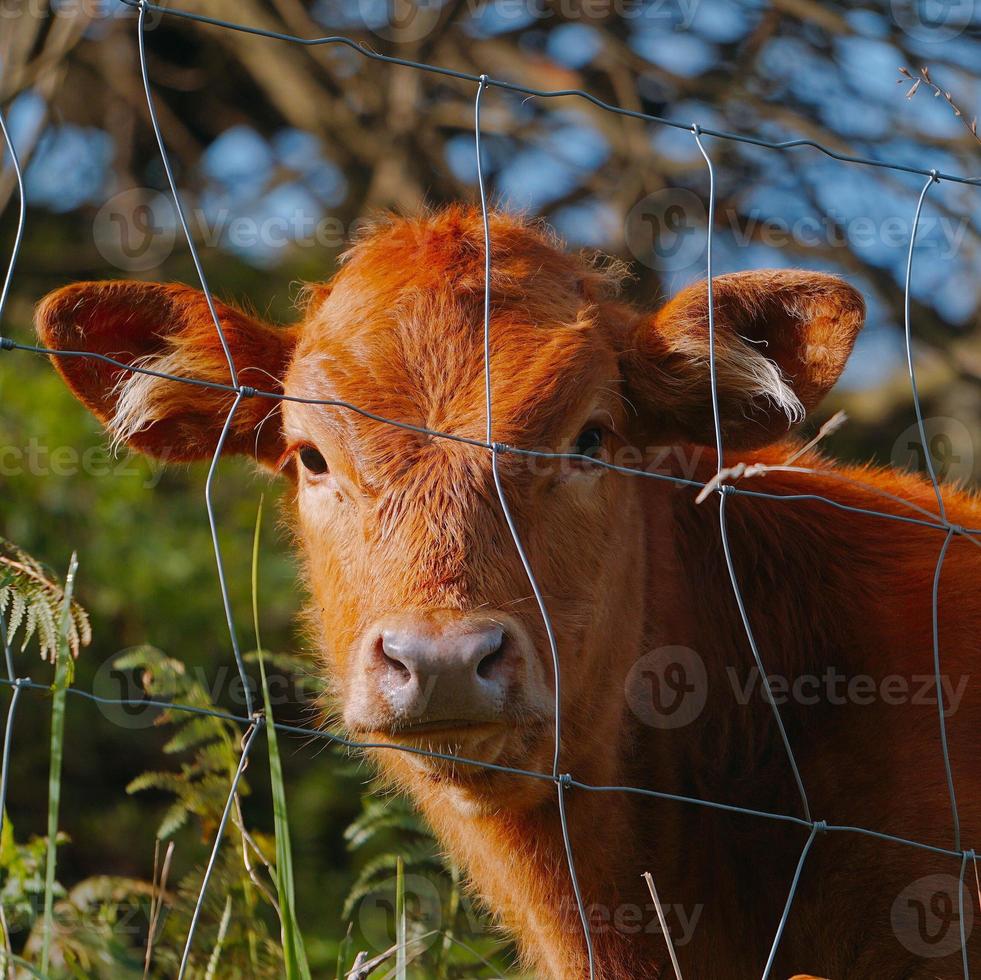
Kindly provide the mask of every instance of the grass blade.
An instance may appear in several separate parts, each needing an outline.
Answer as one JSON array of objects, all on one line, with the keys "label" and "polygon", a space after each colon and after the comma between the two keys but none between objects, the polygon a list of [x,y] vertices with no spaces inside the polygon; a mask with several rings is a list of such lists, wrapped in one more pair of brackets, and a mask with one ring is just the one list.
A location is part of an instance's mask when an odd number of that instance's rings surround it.
[{"label": "grass blade", "polygon": [[346,965],[348,961],[353,943],[352,933],[353,929],[353,923],[349,921],[345,936],[338,949],[337,964],[335,976],[334,980],[343,980],[346,970]]},{"label": "grass blade", "polygon": [[303,940],[295,912],[295,893],[287,808],[282,768],[269,691],[259,627],[258,602],[258,563],[263,501],[260,497],[254,534],[252,560],[252,599],[254,626],[264,706],[267,722],[266,729],[274,818],[276,860],[275,866],[285,972],[286,980],[310,980],[310,971]]},{"label": "grass blade", "polygon": [[48,795],[47,846],[43,921],[42,926],[41,975],[48,975],[50,951],[54,928],[54,894],[57,853],[57,837],[59,816],[67,689],[72,682],[74,670],[70,643],[71,605],[78,556],[73,552],[65,583],[59,634],[55,654],[55,675],[53,684]]},{"label": "grass blade", "polygon": [[407,952],[407,930],[405,900],[405,888],[404,861],[400,855],[397,860],[396,879],[396,967],[395,980],[406,980],[408,959]]},{"label": "grass blade", "polygon": [[206,969],[205,980],[215,980],[223,946],[231,919],[232,905],[232,895],[227,896],[215,944]]}]

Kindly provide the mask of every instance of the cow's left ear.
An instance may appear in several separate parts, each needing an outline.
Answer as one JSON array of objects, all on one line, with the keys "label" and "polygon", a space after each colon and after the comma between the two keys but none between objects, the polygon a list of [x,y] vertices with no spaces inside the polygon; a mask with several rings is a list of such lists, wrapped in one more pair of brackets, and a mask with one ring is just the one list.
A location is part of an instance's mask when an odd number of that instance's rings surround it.
[{"label": "cow's left ear", "polygon": [[[35,321],[41,343],[54,351],[53,362],[73,392],[104,424],[116,442],[169,462],[207,459],[213,454],[233,401],[231,393],[211,386],[231,384],[228,362],[206,298],[201,291],[182,285],[116,280],[74,283],[47,295],[38,306]],[[278,392],[294,347],[297,331],[269,325],[225,303],[212,301],[242,385]],[[275,401],[257,396],[242,399],[227,433],[226,451],[251,455],[272,467],[284,449]],[[158,374],[128,372],[103,357]],[[167,380],[166,374],[195,380],[198,384]]]},{"label": "cow's left ear", "polygon": [[[841,374],[864,320],[865,306],[861,294],[838,277],[800,270],[761,270],[720,276],[713,279],[718,399],[725,447],[751,449],[777,440],[819,403]],[[638,409],[647,429],[662,438],[711,445],[715,442],[710,390],[708,314],[708,289],[704,281],[687,288],[654,315],[641,317],[628,338],[621,360],[630,399]]]}]

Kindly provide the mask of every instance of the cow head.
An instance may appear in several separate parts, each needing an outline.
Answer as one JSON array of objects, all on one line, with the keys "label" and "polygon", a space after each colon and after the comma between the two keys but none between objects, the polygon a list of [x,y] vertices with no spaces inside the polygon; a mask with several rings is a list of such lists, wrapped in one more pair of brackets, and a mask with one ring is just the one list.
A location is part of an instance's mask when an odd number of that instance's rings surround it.
[{"label": "cow head", "polygon": [[[242,385],[287,394],[289,401],[243,396],[228,430],[225,451],[252,455],[291,480],[297,535],[311,599],[309,617],[347,729],[361,739],[433,749],[525,768],[549,769],[555,681],[547,634],[501,506],[485,436],[484,257],[481,212],[457,207],[435,215],[377,223],[354,245],[332,281],[306,289],[299,324],[280,329],[218,302],[215,306]],[[615,300],[615,273],[564,251],[541,229],[504,214],[492,215],[490,365],[494,443],[578,456],[552,460],[501,451],[496,476],[551,616],[562,670],[562,702],[570,752],[596,744],[596,733],[621,710],[624,643],[638,642],[644,557],[641,480],[597,466],[589,458],[617,459],[627,447],[712,443],[706,286],[693,285],[653,315]],[[864,315],[861,297],[838,278],[801,271],[766,271],[723,276],[715,280],[719,404],[726,446],[745,449],[777,440],[829,389],[843,368]],[[36,318],[42,342],[58,350],[93,351],[152,371],[227,385],[231,375],[204,294],[187,287],[134,282],[72,284],[44,298]],[[227,391],[126,372],[98,359],[60,356],[53,360],[72,389],[120,442],[171,461],[211,456],[234,397]],[[473,785],[495,776],[421,757],[388,752],[391,773]]]}]

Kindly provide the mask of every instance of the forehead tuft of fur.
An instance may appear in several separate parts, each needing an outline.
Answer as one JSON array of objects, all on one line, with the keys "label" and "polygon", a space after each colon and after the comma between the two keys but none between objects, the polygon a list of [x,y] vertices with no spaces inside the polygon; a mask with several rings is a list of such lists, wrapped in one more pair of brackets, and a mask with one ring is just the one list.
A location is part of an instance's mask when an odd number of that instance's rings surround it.
[{"label": "forehead tuft of fur", "polygon": [[[342,283],[346,274],[369,275],[376,279],[391,279],[421,288],[452,279],[456,291],[482,293],[485,287],[484,221],[481,209],[462,205],[453,205],[410,218],[387,213],[362,223],[351,246],[340,256],[343,268],[337,280]],[[628,268],[623,263],[585,253],[569,253],[561,239],[542,219],[496,210],[489,213],[492,294],[498,299],[552,299],[570,293],[592,302],[615,296]]]}]

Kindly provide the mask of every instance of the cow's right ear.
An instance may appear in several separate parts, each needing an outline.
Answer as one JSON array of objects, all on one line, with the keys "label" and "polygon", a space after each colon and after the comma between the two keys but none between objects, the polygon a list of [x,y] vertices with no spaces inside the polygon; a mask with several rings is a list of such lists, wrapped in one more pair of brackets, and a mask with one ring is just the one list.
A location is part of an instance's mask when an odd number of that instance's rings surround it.
[{"label": "cow's right ear", "polygon": [[[719,422],[727,449],[752,449],[779,441],[817,405],[841,375],[864,321],[865,305],[861,293],[837,276],[803,270],[746,270],[713,278],[713,294]],[[639,317],[622,360],[629,397],[657,432],[657,439],[687,441],[711,447],[716,437],[710,391],[709,308],[707,283],[703,281],[686,288],[656,314]]]},{"label": "cow's right ear", "polygon": [[[35,322],[42,345],[59,352],[50,359],[76,396],[104,423],[115,441],[164,460],[189,461],[213,455],[235,393],[129,371],[99,359],[65,352],[89,352],[152,371],[224,385],[232,383],[228,362],[204,293],[180,284],[158,284],[133,281],[105,281],[72,284],[47,295],[37,307]],[[267,325],[226,304],[213,301],[241,384],[278,393],[294,347],[295,330]],[[284,450],[276,402],[262,397],[243,397],[236,412],[225,445],[228,451],[251,455],[271,466]]]}]

